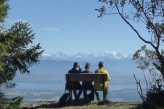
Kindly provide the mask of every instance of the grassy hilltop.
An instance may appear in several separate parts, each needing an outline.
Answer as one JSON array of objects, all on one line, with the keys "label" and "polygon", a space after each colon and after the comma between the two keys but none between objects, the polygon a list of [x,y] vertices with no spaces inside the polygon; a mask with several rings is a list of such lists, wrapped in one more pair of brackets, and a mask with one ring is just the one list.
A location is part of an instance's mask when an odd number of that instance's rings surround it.
[{"label": "grassy hilltop", "polygon": [[140,109],[139,107],[141,103],[133,102],[101,102],[93,101],[89,103],[85,104],[84,104],[80,102],[77,103],[77,102],[70,105],[63,106],[59,106],[57,102],[53,101],[40,101],[40,102],[32,104],[26,104],[22,105],[22,109],[53,109],[57,108],[66,109]]}]

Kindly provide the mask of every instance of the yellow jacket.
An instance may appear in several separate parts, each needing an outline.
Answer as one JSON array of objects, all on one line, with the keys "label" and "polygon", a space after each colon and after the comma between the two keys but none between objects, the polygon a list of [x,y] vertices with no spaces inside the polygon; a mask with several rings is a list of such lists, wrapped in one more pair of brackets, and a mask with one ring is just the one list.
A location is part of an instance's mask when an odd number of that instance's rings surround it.
[{"label": "yellow jacket", "polygon": [[[97,73],[107,74],[107,81],[105,81],[105,89],[108,89],[108,81],[110,81],[110,77],[108,71],[103,68],[99,68],[101,69],[98,69],[94,72]],[[103,84],[98,81],[95,81],[94,84],[94,89],[97,90],[102,89],[103,85]]]}]

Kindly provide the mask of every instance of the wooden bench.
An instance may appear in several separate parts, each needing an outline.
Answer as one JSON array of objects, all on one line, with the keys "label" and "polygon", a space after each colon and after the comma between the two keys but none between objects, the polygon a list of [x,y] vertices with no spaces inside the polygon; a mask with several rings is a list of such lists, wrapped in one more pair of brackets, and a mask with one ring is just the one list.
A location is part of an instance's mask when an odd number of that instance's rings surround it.
[{"label": "wooden bench", "polygon": [[[101,82],[103,84],[103,88],[95,91],[103,91],[103,101],[106,97],[105,90],[104,86],[105,88],[105,84],[104,84],[107,79],[107,74],[92,74],[80,73],[78,74],[68,74],[64,75],[66,76],[66,82],[74,82],[79,81],[86,82],[93,81],[91,82],[97,81]],[[82,91],[87,90],[95,90],[93,89],[85,89],[87,88],[83,89],[81,88],[79,89],[75,88],[77,89],[73,89],[68,87],[65,89],[69,91],[69,96],[72,100],[72,91],[75,90],[84,90]]]}]

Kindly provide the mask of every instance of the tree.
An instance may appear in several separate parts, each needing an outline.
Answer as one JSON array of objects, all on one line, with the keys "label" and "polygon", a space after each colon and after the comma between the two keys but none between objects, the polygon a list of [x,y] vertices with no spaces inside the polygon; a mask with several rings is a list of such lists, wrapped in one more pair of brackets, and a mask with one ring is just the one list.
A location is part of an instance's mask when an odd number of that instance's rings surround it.
[{"label": "tree", "polygon": [[[159,88],[162,93],[164,96],[164,87],[160,87],[164,85],[164,48],[163,50],[164,42],[164,0],[99,0],[99,2],[101,2],[105,4],[105,5],[98,9],[94,9],[100,12],[100,15],[97,17],[101,17],[104,15],[119,15],[124,22],[136,33],[139,39],[145,43],[141,48],[134,53],[133,58],[135,60],[139,63],[138,68],[144,71],[147,71],[154,75],[152,77],[156,76],[154,84],[151,85],[147,93],[147,95],[152,95],[152,93],[156,93]],[[148,34],[149,35],[145,36],[138,30],[136,25],[140,25],[145,28]],[[161,84],[160,86],[159,84],[159,80]],[[153,81],[150,82],[153,83]],[[149,96],[146,97],[149,98]]]},{"label": "tree", "polygon": [[[28,70],[29,66],[30,66],[38,62],[39,62],[39,57],[42,54],[43,50],[41,50],[40,44],[33,45],[34,34],[30,27],[29,23],[17,22],[10,28],[9,29],[5,28],[3,24],[5,23],[4,21],[7,16],[9,8],[9,6],[7,2],[9,0],[1,0],[0,3],[0,87],[4,86],[7,88],[11,88],[15,86],[15,84],[11,82],[15,76],[18,70],[22,74],[31,72]],[[3,105],[5,103],[13,104],[10,102],[19,102],[21,98],[19,97],[14,98],[9,100],[4,97],[6,96],[2,93],[0,93],[0,108],[4,108]]]},{"label": "tree", "polygon": [[[141,50],[137,51],[134,56],[135,59],[137,59],[140,54],[141,51],[145,50],[146,55],[149,54],[150,58],[148,59],[154,59],[150,62],[162,75],[164,79],[164,49],[161,47],[163,47],[164,39],[164,1],[162,0],[99,0],[99,2],[107,3],[105,4],[109,7],[108,11],[105,6],[103,6],[99,9],[95,9],[100,12],[100,16],[97,17],[101,17],[104,15],[110,15],[117,14],[122,18],[125,23],[129,25],[133,31],[137,34],[138,38],[140,39],[146,44],[151,46],[153,50],[150,50],[146,49],[146,46],[141,47]],[[148,36],[144,36],[141,34],[139,32],[135,27],[135,24],[138,23],[145,27],[150,36],[149,35],[149,39],[147,38]],[[151,53],[149,52],[152,51]]]}]

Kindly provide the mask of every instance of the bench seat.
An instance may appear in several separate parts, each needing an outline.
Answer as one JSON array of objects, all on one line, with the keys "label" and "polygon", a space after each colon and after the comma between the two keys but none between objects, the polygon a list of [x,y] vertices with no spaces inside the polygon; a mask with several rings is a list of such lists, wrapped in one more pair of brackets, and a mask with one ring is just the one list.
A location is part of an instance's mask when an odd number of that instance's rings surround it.
[{"label": "bench seat", "polygon": [[[66,83],[71,82],[78,82],[76,81],[83,82],[87,82],[91,81],[93,82],[93,86],[95,81],[100,81],[98,82],[103,83],[103,85],[102,89],[96,90],[97,91],[103,91],[103,99],[107,98],[106,97],[105,92],[105,87],[104,89],[105,85],[104,84],[107,79],[107,74],[97,74],[93,73],[93,74],[80,73],[78,74],[68,74],[64,75],[66,76]],[[86,88],[80,87],[82,88],[76,88],[66,87],[66,90],[70,91],[69,92],[69,96],[72,100],[72,91],[75,90],[79,90],[86,91],[84,90],[88,91],[87,90],[93,91],[94,90],[95,92],[94,88]]]}]

